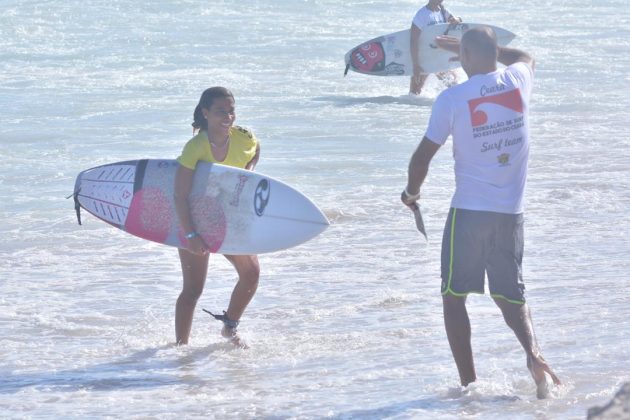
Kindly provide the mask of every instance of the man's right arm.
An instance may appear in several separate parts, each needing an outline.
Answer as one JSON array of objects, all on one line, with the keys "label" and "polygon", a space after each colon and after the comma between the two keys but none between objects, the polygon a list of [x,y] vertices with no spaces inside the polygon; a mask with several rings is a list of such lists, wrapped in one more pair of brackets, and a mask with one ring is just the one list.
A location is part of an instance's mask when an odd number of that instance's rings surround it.
[{"label": "man's right arm", "polygon": [[[531,55],[524,51],[518,49],[498,46],[498,54],[497,61],[506,66],[509,66],[518,62],[522,62],[528,64],[534,70],[535,60]],[[436,36],[436,43],[439,47],[452,52],[455,54],[459,54],[460,44],[460,40],[452,36]]]},{"label": "man's right arm", "polygon": [[518,62],[522,62],[528,64],[533,70],[535,65],[535,61],[533,57],[526,52],[518,49],[504,47],[498,46],[498,54],[497,61],[506,66],[509,66]]}]

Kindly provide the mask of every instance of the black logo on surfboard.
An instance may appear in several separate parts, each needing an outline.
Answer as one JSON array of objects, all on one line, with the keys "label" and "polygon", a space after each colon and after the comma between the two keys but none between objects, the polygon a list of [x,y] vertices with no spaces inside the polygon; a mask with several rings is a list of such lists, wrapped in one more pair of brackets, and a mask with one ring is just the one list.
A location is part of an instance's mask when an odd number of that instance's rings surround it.
[{"label": "black logo on surfboard", "polygon": [[255,211],[258,216],[262,216],[268,203],[270,196],[270,184],[266,179],[262,179],[258,184],[255,191],[254,198],[254,207]]}]

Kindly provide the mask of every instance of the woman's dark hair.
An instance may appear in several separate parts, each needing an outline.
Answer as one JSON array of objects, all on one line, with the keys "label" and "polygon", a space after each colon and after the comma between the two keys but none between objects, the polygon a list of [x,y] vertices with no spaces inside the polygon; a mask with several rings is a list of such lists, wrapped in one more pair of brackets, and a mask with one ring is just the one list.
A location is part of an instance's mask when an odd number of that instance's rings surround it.
[{"label": "woman's dark hair", "polygon": [[200,100],[194,111],[192,127],[196,130],[202,129],[207,130],[207,120],[203,117],[202,108],[208,109],[212,106],[214,99],[227,97],[234,99],[234,97],[231,91],[223,87],[217,86],[206,89],[202,94]]}]

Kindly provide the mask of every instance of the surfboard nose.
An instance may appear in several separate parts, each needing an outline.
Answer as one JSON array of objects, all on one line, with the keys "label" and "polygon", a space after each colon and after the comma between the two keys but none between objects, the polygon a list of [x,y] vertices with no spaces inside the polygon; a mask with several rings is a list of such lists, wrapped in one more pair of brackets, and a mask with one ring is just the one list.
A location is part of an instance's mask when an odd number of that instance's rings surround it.
[{"label": "surfboard nose", "polygon": [[314,238],[327,229],[330,224],[329,220],[319,207],[307,196],[295,189],[274,179],[270,187],[269,201],[262,215],[260,215],[261,223],[255,223],[250,236],[251,240],[256,240],[259,253],[270,252],[280,249],[290,248],[304,243]]}]

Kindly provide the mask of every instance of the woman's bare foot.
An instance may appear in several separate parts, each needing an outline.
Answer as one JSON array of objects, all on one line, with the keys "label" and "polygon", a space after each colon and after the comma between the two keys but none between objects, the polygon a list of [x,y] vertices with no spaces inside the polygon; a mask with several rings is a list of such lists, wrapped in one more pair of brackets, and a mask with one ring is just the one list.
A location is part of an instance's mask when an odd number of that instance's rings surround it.
[{"label": "woman's bare foot", "polygon": [[224,326],[221,333],[224,338],[228,339],[228,341],[237,347],[244,349],[248,349],[249,347],[240,337],[237,332],[236,328],[232,328],[225,325]]}]

